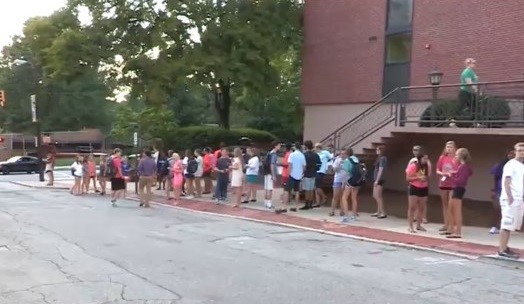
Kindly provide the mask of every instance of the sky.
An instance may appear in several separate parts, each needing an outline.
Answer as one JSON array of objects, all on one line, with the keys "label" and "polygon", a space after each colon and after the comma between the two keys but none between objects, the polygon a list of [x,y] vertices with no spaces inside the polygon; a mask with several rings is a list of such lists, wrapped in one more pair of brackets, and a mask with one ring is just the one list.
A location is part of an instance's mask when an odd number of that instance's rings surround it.
[{"label": "sky", "polygon": [[0,10],[1,14],[0,19],[0,48],[10,43],[12,36],[22,33],[24,22],[28,19],[35,16],[45,16],[49,15],[66,4],[67,0],[0,0]]}]

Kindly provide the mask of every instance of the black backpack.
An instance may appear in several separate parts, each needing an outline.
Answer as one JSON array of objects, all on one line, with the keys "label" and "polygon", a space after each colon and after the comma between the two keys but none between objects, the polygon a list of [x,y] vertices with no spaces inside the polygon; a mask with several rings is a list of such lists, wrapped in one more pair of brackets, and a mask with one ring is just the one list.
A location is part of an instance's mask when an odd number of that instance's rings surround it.
[{"label": "black backpack", "polygon": [[197,171],[198,167],[198,162],[194,159],[192,159],[188,161],[187,171],[189,174],[193,174]]},{"label": "black backpack", "polygon": [[271,152],[267,154],[263,160],[262,165],[262,170],[263,174],[268,175],[268,174],[272,174],[271,169],[271,160],[272,152]]},{"label": "black backpack", "polygon": [[112,157],[109,157],[106,161],[106,166],[105,175],[108,177],[113,178],[116,174],[116,169],[114,165],[114,162]]},{"label": "black backpack", "polygon": [[351,158],[349,158],[350,163],[351,162],[352,166],[350,172],[350,177],[348,181],[349,185],[354,186],[360,186],[364,184],[365,182],[367,171],[366,167],[364,163],[356,162]]}]

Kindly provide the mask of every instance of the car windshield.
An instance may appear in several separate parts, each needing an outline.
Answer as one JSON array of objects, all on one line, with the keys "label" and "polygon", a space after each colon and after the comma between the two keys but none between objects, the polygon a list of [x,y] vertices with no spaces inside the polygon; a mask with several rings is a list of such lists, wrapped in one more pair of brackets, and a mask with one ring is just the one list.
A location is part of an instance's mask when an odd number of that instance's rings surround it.
[{"label": "car windshield", "polygon": [[22,156],[15,156],[10,158],[6,161],[10,163],[18,161],[21,157]]}]

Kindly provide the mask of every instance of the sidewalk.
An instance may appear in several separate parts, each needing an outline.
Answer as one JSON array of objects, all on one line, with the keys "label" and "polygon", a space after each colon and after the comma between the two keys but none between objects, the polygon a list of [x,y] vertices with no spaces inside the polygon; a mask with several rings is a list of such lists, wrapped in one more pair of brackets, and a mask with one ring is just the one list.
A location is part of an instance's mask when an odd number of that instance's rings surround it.
[{"label": "sidewalk", "polygon": [[[415,234],[408,233],[406,219],[390,216],[386,219],[379,219],[371,217],[369,213],[360,213],[359,219],[348,224],[340,224],[340,216],[328,217],[329,208],[325,207],[305,211],[291,212],[284,214],[278,215],[263,206],[263,191],[257,191],[258,202],[245,204],[240,208],[232,208],[226,205],[216,205],[208,194],[199,199],[185,199],[179,204],[173,207],[189,210],[243,219],[304,229],[364,240],[379,242],[418,249],[424,249],[449,253],[466,255],[470,257],[492,256],[497,252],[498,235],[489,235],[488,229],[479,227],[463,227],[463,238],[458,240],[447,239],[439,234],[438,229],[443,225],[439,223],[430,223],[423,225],[428,231]],[[45,183],[33,182],[13,182],[13,183],[30,187],[63,189],[71,187],[71,182],[62,181],[56,182],[54,187],[46,187]],[[518,232],[511,235],[510,245],[514,249],[519,250],[524,258],[524,233]],[[154,190],[154,202],[166,205],[172,201],[165,200],[164,191]],[[128,198],[137,199],[134,193],[134,185],[128,185]],[[273,196],[275,201],[279,200],[283,189],[275,189]]]}]

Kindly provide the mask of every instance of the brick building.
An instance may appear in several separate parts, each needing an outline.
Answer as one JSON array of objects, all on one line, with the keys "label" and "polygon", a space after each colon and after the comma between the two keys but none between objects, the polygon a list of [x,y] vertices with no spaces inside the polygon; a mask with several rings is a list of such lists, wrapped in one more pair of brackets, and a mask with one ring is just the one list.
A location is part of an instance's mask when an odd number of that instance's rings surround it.
[{"label": "brick building", "polygon": [[[305,32],[305,41],[303,53],[303,71],[302,98],[305,109],[304,137],[319,140],[363,110],[382,96],[399,86],[428,85],[428,72],[436,67],[444,74],[442,83],[458,83],[464,59],[471,56],[477,59],[477,73],[482,81],[492,81],[522,79],[524,70],[524,39],[520,39],[524,31],[524,20],[520,11],[523,4],[521,0],[494,1],[490,0],[470,0],[466,1],[450,0],[373,0],[369,1],[353,0],[310,0],[305,2],[304,22]],[[328,117],[330,124],[322,123]]]},{"label": "brick building", "polygon": [[[385,144],[388,156],[387,189],[405,191],[406,182],[403,174],[413,144],[424,144],[432,161],[436,162],[446,140],[455,140],[460,147],[467,147],[472,151],[476,173],[469,184],[477,190],[465,194],[476,201],[489,199],[493,182],[488,173],[491,167],[505,155],[505,150],[521,139],[524,132],[524,38],[524,21],[521,12],[524,2],[520,0],[496,1],[492,0],[306,0],[304,14],[303,72],[301,97],[304,107],[304,139],[334,143],[337,148],[352,147],[360,159],[372,164],[376,158],[374,147]],[[421,126],[422,116],[430,107],[444,100],[456,100],[459,87],[452,85],[460,82],[460,74],[464,67],[464,58],[472,57],[477,60],[476,70],[481,82],[489,82],[479,85],[484,96],[504,98],[507,114],[499,127],[479,128],[475,122],[464,128]],[[436,68],[444,74],[440,86],[431,86],[427,74]],[[432,181],[429,193],[438,194],[437,183]],[[389,99],[388,91],[407,93]],[[394,90],[398,87],[410,87],[399,90]]]}]

